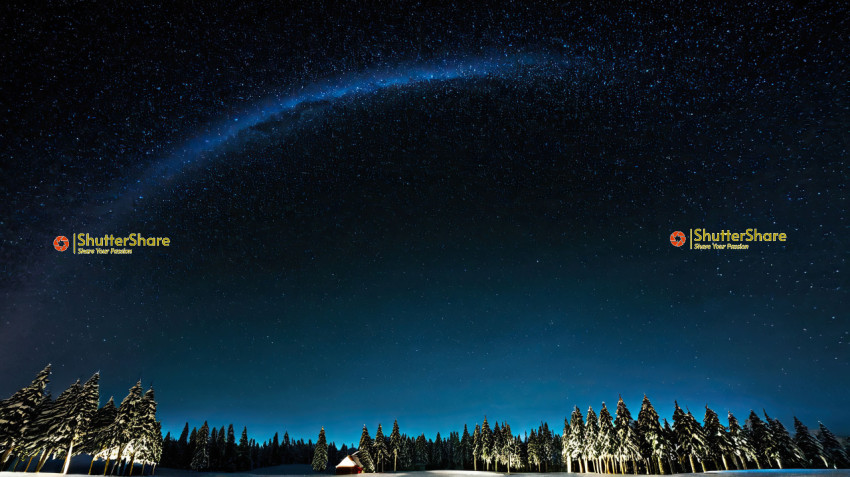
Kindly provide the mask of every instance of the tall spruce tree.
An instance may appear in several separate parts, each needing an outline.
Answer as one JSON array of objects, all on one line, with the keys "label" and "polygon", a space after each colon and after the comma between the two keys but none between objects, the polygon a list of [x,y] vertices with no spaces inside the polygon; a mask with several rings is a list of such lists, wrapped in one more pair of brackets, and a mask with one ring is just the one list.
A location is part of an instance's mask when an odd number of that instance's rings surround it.
[{"label": "tall spruce tree", "polygon": [[821,443],[815,436],[811,434],[808,428],[795,416],[794,418],[795,434],[794,441],[804,454],[808,465],[817,467],[822,463],[825,468],[829,468],[829,464],[828,457]]},{"label": "tall spruce tree", "polygon": [[51,366],[49,364],[36,375],[30,385],[18,391],[6,400],[0,401],[0,449],[5,449],[0,456],[0,469],[4,468],[9,457],[23,437],[24,428],[34,416],[36,410],[45,397],[45,390],[50,373]]},{"label": "tall spruce tree", "polygon": [[492,460],[493,452],[493,435],[485,414],[481,429],[481,457],[485,465],[485,470],[489,471],[489,465]]},{"label": "tall spruce tree", "polygon": [[384,470],[385,459],[389,457],[386,440],[383,433],[381,424],[379,422],[373,446],[373,451],[377,460],[377,467],[382,473]]},{"label": "tall spruce tree", "polygon": [[669,454],[669,444],[666,439],[659,420],[659,416],[646,395],[644,395],[641,408],[638,415],[637,425],[639,430],[641,455],[645,460],[648,474],[652,466],[652,462],[655,461],[658,474],[665,474],[664,467],[663,458]]},{"label": "tall spruce tree", "polygon": [[687,459],[690,465],[691,472],[695,474],[696,470],[694,462],[695,456],[698,460],[704,453],[705,439],[701,428],[696,420],[688,411],[687,415],[679,406],[676,401],[673,417],[673,430],[675,434],[680,459]]},{"label": "tall spruce tree", "polygon": [[847,452],[842,446],[834,434],[825,426],[821,423],[819,423],[819,429],[820,433],[819,438],[824,450],[827,454],[833,467],[836,468],[842,469],[850,467],[850,459],[848,456]]},{"label": "tall spruce tree", "polygon": [[[587,461],[593,462],[593,471],[600,474],[600,469],[599,460],[600,458],[598,446],[599,427],[598,418],[592,407],[589,407],[586,415],[584,435],[583,438],[582,452]],[[587,471],[587,463],[585,466]]]},{"label": "tall spruce tree", "polygon": [[127,396],[123,399],[116,415],[116,418],[106,431],[109,436],[109,441],[106,464],[104,468],[104,475],[108,473],[110,458],[113,450],[117,450],[117,456],[113,468],[114,471],[124,457],[124,452],[131,443],[135,437],[134,431],[138,417],[138,405],[141,398],[141,380],[134,385],[130,389]]},{"label": "tall spruce tree", "polygon": [[706,450],[706,456],[714,462],[716,470],[720,470],[718,460],[719,458],[722,462],[725,470],[730,470],[726,459],[726,455],[732,452],[729,436],[724,426],[720,423],[718,415],[706,405],[706,408],[703,428],[706,440],[705,448]]},{"label": "tall spruce tree", "polygon": [[357,454],[360,461],[363,466],[365,472],[375,472],[374,461],[372,457],[372,441],[365,424],[364,424],[358,448]]},{"label": "tall spruce tree", "polygon": [[201,428],[197,432],[195,440],[195,448],[191,463],[191,469],[197,471],[206,471],[209,467],[209,441],[210,433],[208,423],[205,421]]},{"label": "tall spruce tree", "polygon": [[468,427],[465,423],[464,426],[463,433],[460,440],[460,454],[461,458],[460,467],[462,471],[468,463],[468,462],[472,460],[472,446],[471,437],[468,431]]},{"label": "tall spruce tree", "polygon": [[619,462],[622,468],[622,473],[626,473],[626,467],[630,461],[635,464],[640,455],[639,442],[638,436],[635,431],[632,424],[633,420],[629,410],[621,397],[619,397],[614,425],[615,439],[615,450],[614,455]]},{"label": "tall spruce tree", "polygon": [[322,427],[319,434],[315,447],[312,463],[312,468],[315,472],[319,472],[323,473],[327,471],[328,461],[328,445],[327,445],[324,427]]},{"label": "tall spruce tree", "polygon": [[563,454],[562,459],[566,463],[568,472],[572,472],[571,467],[571,452],[569,444],[570,434],[569,420],[565,417],[564,422],[564,428],[561,437],[562,445],[561,449]]},{"label": "tall spruce tree", "polygon": [[777,449],[777,461],[780,469],[786,466],[798,466],[805,462],[806,458],[803,452],[795,443],[782,423],[777,419],[772,419],[764,412],[765,418],[769,426],[769,430]]},{"label": "tall spruce tree", "polygon": [[482,455],[481,442],[481,433],[480,428],[478,424],[475,425],[473,436],[473,447],[472,445],[473,464],[474,470],[478,471],[477,470],[477,464]]},{"label": "tall spruce tree", "polygon": [[587,472],[587,469],[582,467],[582,460],[584,457],[584,446],[583,444],[585,429],[583,418],[579,409],[576,405],[570,418],[569,435],[567,442],[568,452],[565,453],[565,462],[567,465],[568,472],[572,472],[572,461],[577,460],[579,465],[579,472]]},{"label": "tall spruce tree", "polygon": [[[777,462],[779,455],[777,447],[774,441],[768,425],[763,421],[759,417],[752,409],[745,426],[749,438],[758,457],[768,464],[769,466],[771,462]],[[761,469],[761,464],[757,463]]]},{"label": "tall spruce tree", "polygon": [[613,419],[604,402],[603,401],[599,416],[598,447],[601,459],[603,460],[606,473],[613,473],[614,469],[613,454],[615,446],[615,435],[613,423]]},{"label": "tall spruce tree", "polygon": [[401,449],[402,442],[397,420],[394,421],[394,422],[389,441],[389,449],[393,457],[393,472],[397,471],[398,456]]},{"label": "tall spruce tree", "polygon": [[416,467],[425,467],[428,463],[428,455],[427,442],[424,434],[420,434],[416,439],[414,449],[414,455],[415,463]]},{"label": "tall spruce tree", "polygon": [[740,468],[747,470],[747,460],[752,460],[757,463],[758,468],[761,468],[756,451],[752,444],[748,433],[742,428],[737,419],[730,411],[728,414],[729,432],[729,436],[732,453],[737,457],[740,463]]}]

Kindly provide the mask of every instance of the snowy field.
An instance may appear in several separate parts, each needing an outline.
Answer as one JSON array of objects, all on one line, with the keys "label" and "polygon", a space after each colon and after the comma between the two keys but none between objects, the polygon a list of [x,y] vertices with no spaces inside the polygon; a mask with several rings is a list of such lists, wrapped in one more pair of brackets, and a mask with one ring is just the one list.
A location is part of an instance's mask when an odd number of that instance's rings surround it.
[{"label": "snowy field", "polygon": [[[186,477],[195,476],[202,474],[207,477],[247,476],[260,476],[283,475],[290,477],[302,476],[307,477],[315,477],[326,474],[306,473],[303,469],[310,466],[279,466],[270,468],[259,469],[250,473],[229,474],[225,473],[199,473],[191,471],[164,468],[157,470],[156,475],[161,476]],[[724,477],[813,477],[817,476],[832,477],[850,477],[850,469],[834,470],[814,470],[793,469],[789,470],[760,470],[717,472],[709,472],[709,474],[720,474]],[[451,470],[436,470],[434,471],[426,471],[387,473],[385,474],[400,477],[463,477],[508,475],[504,473]],[[527,477],[559,477],[596,475],[610,477],[610,474],[583,474],[562,472],[560,473],[512,473],[511,475]],[[0,472],[0,477],[20,477],[22,472]],[[63,474],[42,472],[37,475],[41,477],[59,477]],[[683,476],[696,476],[699,474],[672,474]],[[305,473],[289,473],[298,470]],[[298,467],[302,469],[294,469],[291,467]]]}]

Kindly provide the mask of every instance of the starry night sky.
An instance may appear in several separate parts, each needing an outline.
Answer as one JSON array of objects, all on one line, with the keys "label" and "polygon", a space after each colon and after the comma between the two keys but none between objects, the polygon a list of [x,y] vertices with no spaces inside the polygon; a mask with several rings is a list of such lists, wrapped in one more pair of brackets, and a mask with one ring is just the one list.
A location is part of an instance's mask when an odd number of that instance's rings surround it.
[{"label": "starry night sky", "polygon": [[[701,418],[704,405],[741,417],[762,407],[789,426],[794,414],[811,428],[820,420],[839,434],[850,434],[850,325],[847,268],[847,132],[850,128],[848,10],[824,1],[801,7],[766,1],[715,10],[672,1],[629,7],[608,2],[430,6],[383,2],[381,9],[323,2],[282,7],[260,2],[235,8],[203,1],[189,10],[170,5],[107,6],[55,1],[43,9],[24,3],[2,6],[0,114],[0,396],[22,387],[48,362],[53,363],[52,394],[100,369],[102,399],[121,399],[136,380],[155,386],[164,432],[201,424],[245,426],[261,442],[277,431],[312,440],[324,425],[331,441],[356,443],[362,425],[389,427],[396,418],[405,434],[446,434],[487,417],[524,430],[546,419],[553,428],[572,410],[624,398],[635,416],[644,392],[668,419],[676,398]],[[78,233],[126,235],[170,236],[171,248],[136,249],[131,256],[82,256],[53,250],[53,237]],[[702,228],[788,233],[786,243],[758,243],[739,251],[698,251],[669,244],[672,231]]]}]

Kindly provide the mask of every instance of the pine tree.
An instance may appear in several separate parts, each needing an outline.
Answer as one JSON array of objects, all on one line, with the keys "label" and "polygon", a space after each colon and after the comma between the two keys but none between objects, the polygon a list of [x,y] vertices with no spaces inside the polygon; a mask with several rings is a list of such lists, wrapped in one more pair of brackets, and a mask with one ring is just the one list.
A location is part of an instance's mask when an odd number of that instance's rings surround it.
[{"label": "pine tree", "polygon": [[[154,463],[159,461],[150,460],[161,452],[162,440],[159,423],[156,419],[156,411],[157,405],[153,388],[150,388],[145,394],[139,402],[137,413],[137,418],[134,424],[133,429],[134,438],[133,439],[134,446],[130,459],[130,470],[129,475],[133,474],[134,465],[137,459],[141,459],[142,463]],[[214,445],[215,441],[211,441],[210,448]]]},{"label": "pine tree", "polygon": [[394,421],[392,432],[390,436],[390,451],[393,456],[393,472],[397,471],[398,456],[401,449],[402,442],[397,420]]},{"label": "pine tree", "polygon": [[312,467],[315,472],[321,472],[323,473],[327,471],[328,461],[328,447],[327,445],[324,427],[322,427],[320,431],[318,439],[316,443],[312,463]]},{"label": "pine tree", "polygon": [[745,425],[747,432],[756,454],[760,457],[766,460],[767,463],[779,460],[779,452],[768,427],[758,416],[752,409],[748,420]]},{"label": "pine tree", "polygon": [[49,447],[50,441],[49,429],[55,419],[56,411],[57,408],[56,403],[48,392],[35,409],[30,419],[23,428],[21,437],[16,447],[16,453],[28,459],[27,465],[23,472],[28,471],[33,459],[40,454],[46,461],[46,454],[50,451]]},{"label": "pine tree", "polygon": [[374,462],[372,458],[372,441],[365,424],[364,424],[357,452],[358,457],[363,466],[365,472],[375,472]]},{"label": "pine tree", "polygon": [[748,433],[743,430],[735,416],[730,411],[728,414],[730,447],[732,452],[739,460],[741,468],[747,470],[747,460],[750,459],[754,460],[759,468],[761,468],[758,459],[757,453],[750,440]]},{"label": "pine tree", "polygon": [[381,424],[379,422],[373,447],[373,452],[377,460],[377,466],[383,473],[384,467],[384,462],[387,457],[389,457],[386,440],[383,433]]},{"label": "pine tree", "polygon": [[806,461],[805,455],[792,439],[783,424],[777,419],[772,419],[764,412],[765,418],[769,425],[769,429],[772,439],[776,446],[778,458],[777,459],[780,469],[786,466],[798,466]]},{"label": "pine tree", "polygon": [[587,466],[587,461],[593,462],[594,467],[594,472],[600,473],[599,458],[600,458],[598,446],[599,425],[597,416],[592,407],[589,407],[586,416],[585,426],[582,447],[582,452],[586,459],[585,470],[588,471]]},{"label": "pine tree", "polygon": [[819,428],[820,432],[819,439],[825,452],[829,457],[829,459],[833,467],[841,469],[850,467],[850,460],[847,453],[833,433],[821,423],[819,423]]},{"label": "pine tree", "polygon": [[696,472],[694,461],[694,457],[698,458],[704,454],[705,444],[705,439],[702,430],[697,422],[689,412],[685,414],[676,401],[673,417],[673,428],[676,438],[677,447],[682,459],[687,458],[690,464],[690,468],[692,473]]},{"label": "pine tree", "polygon": [[464,469],[467,464],[472,458],[472,446],[471,437],[468,431],[468,427],[465,423],[463,433],[460,440],[460,455],[461,457],[460,468]]},{"label": "pine tree", "polygon": [[472,449],[474,469],[477,471],[477,465],[478,461],[481,457],[482,453],[481,444],[481,435],[480,428],[478,424],[475,425],[473,436],[473,444]]},{"label": "pine tree", "polygon": [[45,389],[47,384],[51,366],[48,364],[43,370],[39,372],[30,385],[20,390],[4,401],[0,402],[0,449],[5,449],[0,457],[0,469],[4,468],[9,457],[19,443],[23,436],[23,430],[33,416],[36,410],[45,397]]},{"label": "pine tree", "polygon": [[493,435],[485,415],[481,430],[481,456],[485,464],[485,470],[489,470],[489,465],[492,459],[493,451]]},{"label": "pine tree", "polygon": [[531,432],[528,438],[527,449],[529,465],[535,467],[540,467],[542,460],[542,451],[540,443],[537,435],[535,430],[531,428]]},{"label": "pine tree", "polygon": [[416,438],[414,450],[415,456],[415,465],[418,467],[426,466],[428,464],[428,460],[427,443],[424,434],[422,434]]},{"label": "pine tree", "polygon": [[80,454],[80,450],[74,452],[75,448],[87,434],[93,418],[98,409],[99,401],[99,373],[96,373],[83,385],[74,402],[69,404],[65,411],[63,424],[55,432],[64,436],[63,440],[67,447],[65,451],[66,457],[62,473],[67,475],[70,464],[71,457]]},{"label": "pine tree", "polygon": [[511,467],[516,465],[518,457],[518,446],[516,439],[513,435],[509,425],[503,422],[502,437],[504,441],[502,455],[502,459],[507,468],[507,473],[511,475]]},{"label": "pine tree", "polygon": [[113,398],[111,396],[106,404],[95,412],[88,427],[81,440],[80,452],[89,454],[93,456],[89,470],[90,475],[95,460],[102,457],[105,458],[104,453],[110,446],[111,437],[109,430],[117,415],[118,410],[115,406]]},{"label": "pine tree", "polygon": [[808,428],[794,416],[795,435],[794,440],[797,445],[803,452],[809,465],[817,466],[822,462],[825,468],[829,468],[828,457],[820,441],[810,433]]},{"label": "pine tree", "polygon": [[498,471],[498,465],[500,461],[501,452],[504,445],[502,434],[498,421],[495,421],[493,429],[493,447],[491,452],[494,463],[494,471]]},{"label": "pine tree", "polygon": [[463,451],[460,438],[458,432],[452,432],[450,435],[451,463],[453,468],[458,469],[463,469],[464,458]]},{"label": "pine tree", "polygon": [[719,458],[723,461],[724,470],[729,470],[726,454],[731,452],[731,443],[725,428],[720,422],[717,414],[712,410],[706,406],[703,428],[706,440],[705,448],[707,457],[713,460],[715,465],[716,470],[720,470],[717,459]]},{"label": "pine tree", "polygon": [[570,429],[568,420],[565,416],[564,423],[564,428],[561,437],[562,443],[562,447],[561,447],[563,455],[562,457],[563,461],[567,464],[567,471],[572,473],[572,469],[571,465],[572,461],[571,456],[571,451],[569,443],[570,437]]},{"label": "pine tree", "polygon": [[134,432],[138,415],[138,405],[141,398],[141,382],[139,381],[131,388],[119,407],[116,418],[106,431],[109,436],[108,452],[107,457],[106,464],[104,468],[104,476],[108,472],[110,459],[112,453],[111,449],[117,449],[117,456],[113,469],[114,471],[124,457],[124,451],[132,442],[135,437]]},{"label": "pine tree", "polygon": [[197,471],[204,471],[208,469],[209,465],[209,427],[207,422],[205,421],[202,427],[198,431],[195,440],[195,449],[191,464],[191,469]]},{"label": "pine tree", "polygon": [[569,435],[566,441],[564,459],[567,465],[568,472],[572,472],[572,460],[579,460],[579,472],[587,472],[587,469],[582,467],[582,459],[585,458],[583,441],[584,437],[585,429],[583,418],[579,409],[576,405],[571,415],[569,429],[567,429],[565,421],[565,433],[569,430]]},{"label": "pine tree", "polygon": [[640,454],[639,443],[638,437],[632,426],[632,418],[630,412],[620,396],[618,403],[614,424],[615,440],[615,448],[614,455],[619,462],[622,468],[622,473],[626,473],[626,466],[628,461],[636,461]]},{"label": "pine tree", "polygon": [[248,470],[252,467],[250,443],[247,434],[247,427],[244,427],[237,447],[237,471]]},{"label": "pine tree", "polygon": [[641,440],[641,454],[645,460],[648,474],[651,467],[652,460],[656,460],[658,473],[664,474],[664,465],[662,459],[670,453],[669,445],[659,422],[659,416],[646,395],[644,396],[641,408],[639,412],[637,423]]},{"label": "pine tree", "polygon": [[597,447],[599,451],[600,458],[604,461],[607,473],[614,473],[613,464],[613,454],[615,446],[615,434],[612,421],[613,419],[603,401],[599,416],[599,429],[597,443]]}]

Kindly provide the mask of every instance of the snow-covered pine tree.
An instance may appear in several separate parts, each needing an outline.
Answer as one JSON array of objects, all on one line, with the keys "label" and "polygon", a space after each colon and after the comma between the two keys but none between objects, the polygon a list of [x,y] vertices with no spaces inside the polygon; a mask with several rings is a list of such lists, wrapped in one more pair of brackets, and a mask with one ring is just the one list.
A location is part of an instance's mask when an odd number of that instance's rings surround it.
[{"label": "snow-covered pine tree", "polygon": [[475,425],[473,436],[472,451],[474,468],[477,472],[477,465],[478,461],[481,457],[481,443],[480,428],[478,424]]},{"label": "snow-covered pine tree", "polygon": [[825,468],[829,468],[829,464],[828,457],[821,443],[815,436],[811,434],[808,428],[795,416],[794,418],[795,434],[794,439],[796,444],[803,452],[809,465],[816,467],[822,463]]},{"label": "snow-covered pine tree", "polygon": [[379,422],[373,447],[373,451],[377,460],[377,466],[382,473],[384,470],[385,459],[389,457],[389,454],[385,437],[383,433],[381,424]]},{"label": "snow-covered pine tree", "polygon": [[819,438],[824,450],[827,454],[833,467],[841,469],[850,467],[850,459],[847,452],[842,446],[834,434],[825,426],[821,423],[819,423],[819,429],[820,433]]},{"label": "snow-covered pine tree", "polygon": [[501,430],[498,421],[496,421],[493,428],[493,442],[492,457],[494,465],[494,471],[498,471],[498,466],[501,461],[501,454],[503,449],[504,443]]},{"label": "snow-covered pine tree", "polygon": [[485,414],[481,429],[481,457],[485,464],[485,470],[489,470],[489,465],[492,460],[493,448],[493,435]]},{"label": "snow-covered pine tree", "polygon": [[689,411],[687,415],[674,400],[675,406],[673,417],[673,430],[675,434],[680,459],[688,459],[692,473],[696,472],[694,461],[694,457],[698,458],[704,453],[705,439],[699,424]]},{"label": "snow-covered pine tree", "polygon": [[327,445],[324,427],[322,426],[316,443],[312,463],[312,468],[315,472],[319,472],[323,473],[327,471],[328,461],[328,447]]},{"label": "snow-covered pine tree", "polygon": [[543,422],[538,431],[538,439],[541,435],[546,437],[542,441],[542,450],[544,467],[544,471],[548,472],[550,464],[554,461],[553,457],[555,453],[554,437],[546,422]]},{"label": "snow-covered pine tree", "polygon": [[779,455],[777,447],[774,441],[768,425],[763,421],[759,417],[752,409],[745,426],[746,431],[755,451],[756,455],[768,465],[772,462],[777,462]]},{"label": "snow-covered pine tree", "polygon": [[614,473],[613,455],[615,444],[615,435],[612,421],[613,419],[603,401],[599,416],[599,429],[597,442],[597,446],[601,460],[603,460],[606,473]]},{"label": "snow-covered pine tree", "polygon": [[433,466],[438,468],[442,468],[442,461],[444,456],[443,449],[443,443],[442,438],[439,432],[437,432],[435,440],[431,446],[431,450],[430,454],[431,458],[429,460]]},{"label": "snow-covered pine tree", "polygon": [[35,427],[40,435],[39,440],[44,449],[35,469],[36,473],[40,471],[50,457],[65,448],[66,442],[70,437],[68,429],[65,422],[71,412],[72,414],[83,388],[78,380],[58,396],[56,400],[35,419]]},{"label": "snow-covered pine tree", "polygon": [[[156,409],[157,405],[153,388],[151,387],[145,394],[138,404],[137,418],[133,424],[133,448],[130,458],[130,470],[129,475],[133,475],[133,467],[135,462],[141,455],[150,456],[154,455],[157,447],[161,448],[161,442],[162,438],[161,433],[158,428],[158,422],[156,419]],[[214,445],[214,441],[210,441],[210,447]],[[146,461],[142,458],[143,466]]]},{"label": "snow-covered pine tree", "polygon": [[598,440],[599,430],[598,418],[593,408],[589,406],[586,416],[584,433],[582,447],[582,453],[585,457],[585,467],[587,471],[587,462],[593,462],[593,471],[597,473],[601,473],[599,462]]},{"label": "snow-covered pine tree", "polygon": [[562,443],[561,450],[563,454],[562,459],[567,466],[567,471],[572,473],[571,464],[571,452],[569,444],[570,434],[569,420],[565,417],[564,422],[564,428],[562,433],[561,438]]},{"label": "snow-covered pine tree", "polygon": [[81,453],[80,449],[75,451],[75,447],[82,441],[88,430],[99,405],[99,373],[95,373],[83,386],[73,402],[69,402],[63,417],[63,423],[58,426],[54,434],[64,436],[62,442],[57,441],[57,445],[64,444],[66,456],[62,473],[67,475],[72,457]]},{"label": "snow-covered pine tree", "polygon": [[[54,420],[56,409],[56,403],[48,392],[36,408],[33,414],[24,427],[22,435],[16,448],[16,453],[26,457],[28,461],[26,466],[24,472],[28,471],[34,458],[40,455],[44,456],[49,450],[49,428]],[[40,457],[36,464],[40,461]]]},{"label": "snow-covered pine tree", "polygon": [[207,470],[209,467],[209,441],[210,433],[208,423],[205,421],[201,428],[198,431],[195,438],[195,448],[190,467],[191,469],[199,472]]},{"label": "snow-covered pine tree", "polygon": [[666,439],[659,420],[659,416],[646,395],[644,395],[641,408],[639,412],[637,421],[638,433],[640,437],[640,444],[641,454],[645,461],[648,474],[654,462],[658,473],[663,475],[665,473],[663,460],[669,453],[669,444]]},{"label": "snow-covered pine tree", "polygon": [[572,461],[578,461],[579,469],[580,472],[587,472],[587,469],[582,466],[582,459],[586,459],[584,452],[584,437],[585,428],[583,418],[579,408],[575,406],[570,418],[570,423],[569,436],[567,440],[567,446],[569,451],[565,453],[565,462],[567,465],[568,472],[572,472]]},{"label": "snow-covered pine tree", "polygon": [[531,432],[528,438],[527,449],[529,466],[534,467],[540,467],[542,459],[541,455],[542,451],[538,437],[535,430],[531,428]]},{"label": "snow-covered pine tree", "polygon": [[4,468],[9,457],[19,443],[23,436],[24,428],[33,416],[36,410],[45,397],[45,389],[48,382],[51,367],[49,364],[39,372],[30,385],[18,391],[6,400],[0,401],[0,449],[4,449],[0,457],[0,469]]},{"label": "snow-covered pine tree", "polygon": [[703,428],[706,440],[705,448],[707,457],[713,461],[716,470],[720,470],[718,458],[722,461],[725,470],[730,470],[727,462],[726,455],[731,453],[731,442],[725,428],[720,422],[717,414],[706,405],[706,408]]},{"label": "snow-covered pine tree", "polygon": [[106,475],[109,468],[110,458],[112,454],[112,450],[117,450],[116,456],[116,460],[113,466],[114,471],[125,456],[124,455],[127,446],[131,444],[135,436],[133,434],[138,416],[138,404],[141,399],[141,381],[138,381],[135,385],[131,387],[127,395],[119,406],[115,421],[111,424],[107,431],[110,438],[108,447],[106,464],[104,468],[104,475]]},{"label": "snow-covered pine tree", "polygon": [[740,425],[737,419],[731,412],[728,413],[729,433],[730,444],[732,453],[737,457],[740,464],[740,468],[746,470],[747,468],[747,460],[753,460],[757,465],[761,469],[757,453],[750,440],[748,434]]},{"label": "snow-covered pine tree", "polygon": [[397,420],[394,421],[394,422],[389,441],[389,450],[393,457],[393,472],[397,471],[398,457],[399,453],[401,449],[402,442]]},{"label": "snow-covered pine tree", "polygon": [[366,425],[364,424],[358,448],[357,454],[360,461],[364,468],[364,472],[375,472],[374,462],[372,456],[372,440],[368,432]]},{"label": "snow-covered pine tree", "polygon": [[507,423],[503,422],[502,435],[503,442],[502,459],[503,463],[507,468],[507,472],[510,476],[512,466],[515,466],[518,458],[518,447],[510,427]]},{"label": "snow-covered pine tree", "polygon": [[97,410],[92,417],[90,424],[86,430],[81,440],[80,452],[92,455],[92,459],[89,469],[89,474],[91,474],[94,462],[101,458],[105,458],[104,454],[109,446],[110,437],[108,431],[110,425],[114,422],[118,411],[114,404],[114,400],[111,396],[106,404]]},{"label": "snow-covered pine tree", "polygon": [[678,455],[679,453],[678,444],[675,433],[666,418],[664,418],[662,428],[664,437],[669,444],[667,458],[671,470],[671,474],[675,474],[677,470],[674,463],[678,461]]},{"label": "snow-covered pine tree", "polygon": [[452,432],[450,435],[451,463],[453,469],[463,469],[464,458],[463,449],[461,445],[461,441],[458,432]]},{"label": "snow-covered pine tree", "polygon": [[414,450],[414,455],[415,465],[417,468],[426,466],[428,463],[428,457],[427,442],[424,434],[421,434],[416,438]]},{"label": "snow-covered pine tree", "polygon": [[402,446],[399,459],[401,468],[404,470],[409,470],[413,468],[415,451],[414,452],[415,440],[404,435],[402,437]]},{"label": "snow-covered pine tree", "polygon": [[769,429],[773,440],[776,445],[778,456],[778,462],[780,469],[786,466],[794,467],[800,465],[806,461],[805,455],[793,440],[784,426],[778,419],[771,419],[764,411],[765,419],[769,425]]},{"label": "snow-covered pine tree", "polygon": [[619,396],[615,421],[614,420],[615,443],[615,457],[619,462],[622,469],[622,473],[626,473],[629,460],[635,465],[640,456],[639,441],[638,436],[632,426],[632,417],[621,396]]}]

